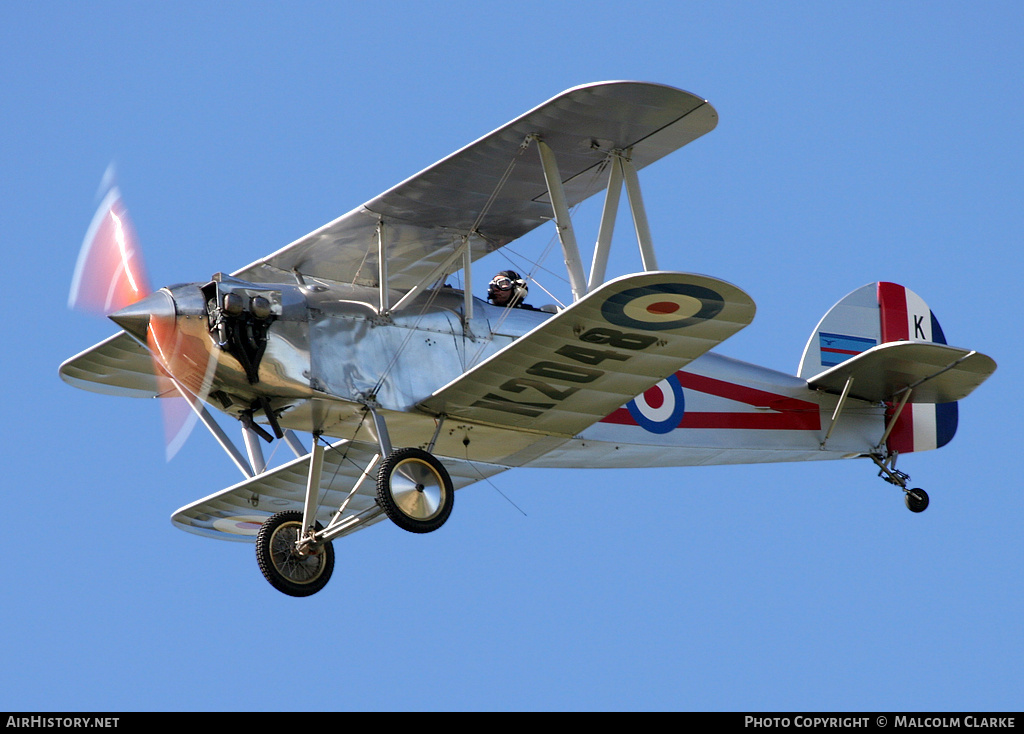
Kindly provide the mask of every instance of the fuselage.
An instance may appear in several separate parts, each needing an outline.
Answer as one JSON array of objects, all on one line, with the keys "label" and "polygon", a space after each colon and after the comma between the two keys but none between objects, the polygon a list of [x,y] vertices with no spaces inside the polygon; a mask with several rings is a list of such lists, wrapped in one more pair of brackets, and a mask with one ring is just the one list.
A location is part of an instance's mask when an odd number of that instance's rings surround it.
[{"label": "fuselage", "polygon": [[[206,349],[216,364],[207,402],[236,418],[247,411],[259,422],[266,422],[260,407],[268,404],[282,428],[320,432],[339,438],[372,438],[365,407],[369,403],[386,415],[393,444],[423,446],[433,439],[435,454],[515,466],[576,467],[674,466],[829,459],[869,452],[882,432],[885,406],[863,403],[846,408],[844,419],[821,446],[837,398],[810,389],[804,379],[712,353],[705,354],[574,437],[554,437],[494,424],[473,423],[430,415],[416,408],[422,400],[551,317],[550,312],[496,307],[474,298],[471,319],[464,318],[464,292],[447,287],[424,292],[402,309],[381,317],[377,288],[326,282],[254,285],[223,276],[210,283],[172,286],[180,344],[189,345],[175,366],[185,384],[196,384],[204,362],[193,355]],[[390,302],[398,302],[402,293],[393,293]]]}]

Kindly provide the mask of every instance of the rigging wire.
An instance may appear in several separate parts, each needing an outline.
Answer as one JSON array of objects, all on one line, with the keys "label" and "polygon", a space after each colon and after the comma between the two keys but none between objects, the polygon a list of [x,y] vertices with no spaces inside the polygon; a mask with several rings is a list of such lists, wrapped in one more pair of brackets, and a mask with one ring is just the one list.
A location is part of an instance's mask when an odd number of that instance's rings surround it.
[{"label": "rigging wire", "polygon": [[475,463],[469,457],[469,452],[468,443],[465,444],[466,460],[470,467],[478,474],[480,478],[488,484],[525,517],[528,517],[527,513],[523,510],[493,483],[490,479],[481,472]]},{"label": "rigging wire", "polygon": [[[369,467],[364,467],[352,459],[348,458],[349,450],[355,442],[356,437],[366,421],[369,411],[364,409],[362,417],[349,439],[345,440],[344,451],[335,466],[335,470],[328,482],[325,490],[318,492],[317,514],[324,508],[327,493],[333,490],[334,483],[337,478],[342,466],[346,461],[359,470],[360,475],[366,472]],[[339,452],[343,448],[338,446],[338,441],[334,445],[323,439],[323,435],[314,433],[314,442],[320,441],[327,451]]]},{"label": "rigging wire", "polygon": [[[418,330],[420,322],[430,309],[442,289],[436,286],[448,277],[449,273],[442,273],[429,290],[429,295],[417,314],[402,342],[378,377],[368,397],[375,398],[406,348],[411,338]],[[479,227],[497,200],[498,196],[510,177],[520,157],[530,145],[535,136],[530,135],[524,139],[512,157],[466,235],[462,239],[466,247],[471,249],[471,239],[474,235],[484,240]],[[564,308],[564,304],[535,278],[537,271],[541,270],[566,283],[569,281],[542,265],[553,249],[555,240],[558,235],[556,230],[538,259],[534,260],[506,246],[501,249],[503,257],[518,269],[527,270],[511,259],[510,253],[530,264],[527,277]],[[344,446],[344,450],[325,491],[320,496],[317,509],[320,510],[340,471],[342,465],[346,460],[359,469],[357,462],[348,458],[349,449],[364,424],[369,413],[369,409],[364,409],[362,417]],[[467,445],[465,458],[481,478],[526,517],[525,512],[503,492],[470,461]],[[493,341],[490,337],[482,340],[477,352],[464,370],[476,363],[485,348]],[[340,452],[341,446],[333,446],[322,438],[322,434],[314,433],[314,441],[321,441],[327,449]],[[495,327],[500,327],[512,309],[504,309]],[[592,175],[591,186],[602,169],[599,165]],[[570,217],[578,210],[580,201],[570,209]],[[379,287],[386,288],[387,283],[381,283]],[[467,336],[464,329],[463,341]],[[469,284],[463,283],[464,288]]]},{"label": "rigging wire", "polygon": [[399,358],[405,349],[413,335],[418,331],[419,324],[430,308],[440,291],[438,287],[432,287],[429,292],[430,294],[426,302],[424,303],[411,326],[407,327],[407,333],[399,347],[394,353],[386,366],[379,376],[372,389],[370,395],[376,396],[393,368],[397,363]]},{"label": "rigging wire", "polygon": [[[544,262],[550,255],[556,240],[559,236],[557,231],[549,238],[548,243],[538,258],[534,260],[506,245],[500,251],[503,257],[512,264],[517,265],[507,253],[510,253],[532,265],[532,269],[528,271],[528,278],[564,308],[564,304],[535,278],[536,270],[541,270],[568,285],[569,280],[556,272],[544,266]],[[606,162],[593,168],[585,190],[592,190],[599,178],[606,169],[608,158]],[[573,219],[577,211],[583,202],[580,200],[569,211],[570,219]]]},{"label": "rigging wire", "polygon": [[[480,225],[496,201],[499,194],[509,179],[520,157],[529,146],[533,136],[526,136],[510,159],[508,164],[467,233],[463,237],[466,247],[470,249],[471,258],[472,239],[474,235],[484,239],[478,230]],[[436,284],[444,279],[449,274],[443,273],[430,291],[430,296],[421,309],[409,331],[385,368],[379,376],[372,391],[372,395],[376,395],[407,346],[412,336],[418,329],[420,321],[430,308],[440,291]],[[386,283],[379,286],[386,287]]]},{"label": "rigging wire", "polygon": [[[557,230],[549,239],[545,248],[536,260],[529,258],[505,245],[497,251],[518,271],[523,270],[527,271],[527,279],[531,281],[558,303],[560,307],[565,308],[565,304],[535,278],[537,270],[543,270],[568,285],[569,281],[542,265],[554,248],[554,243],[559,236]],[[491,340],[484,340],[481,344],[465,369],[477,364],[485,348]],[[587,190],[591,190],[606,166],[602,165],[594,168],[587,186]],[[505,308],[491,332],[499,330],[512,309]],[[513,260],[509,255],[506,250],[530,264],[531,268],[524,268]],[[575,204],[570,210],[570,219],[574,216],[582,201]],[[531,135],[520,148],[520,154],[532,138]]]}]

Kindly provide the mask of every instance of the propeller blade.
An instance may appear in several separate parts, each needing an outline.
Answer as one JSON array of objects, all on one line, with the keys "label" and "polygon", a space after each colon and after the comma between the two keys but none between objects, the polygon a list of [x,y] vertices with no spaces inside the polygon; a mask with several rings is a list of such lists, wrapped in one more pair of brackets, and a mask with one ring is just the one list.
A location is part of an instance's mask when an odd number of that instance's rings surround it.
[{"label": "propeller blade", "polygon": [[165,399],[161,400],[164,422],[166,457],[169,462],[182,447],[196,424],[211,389],[217,363],[214,351],[201,339],[185,334],[179,329],[173,299],[166,290],[157,292],[165,297],[165,303],[151,311],[146,330],[146,343],[153,356],[156,370],[166,381]]},{"label": "propeller blade", "polygon": [[207,368],[204,373],[200,387],[196,394],[191,393],[180,381],[167,375],[168,393],[166,398],[161,400],[164,428],[166,461],[170,461],[184,445],[199,419],[199,413],[204,410],[204,403],[209,394],[216,366],[216,361],[211,353],[208,358]]},{"label": "propeller blade", "polygon": [[[148,346],[154,361],[154,372],[159,379],[167,461],[180,450],[196,422],[198,413],[209,394],[216,366],[214,352],[194,337],[185,337],[178,328],[174,299],[166,289],[152,292],[135,230],[117,186],[110,186],[91,221],[78,256],[68,300],[69,308],[108,316],[116,323]],[[104,183],[112,176],[109,168]]]},{"label": "propeller blade", "polygon": [[151,292],[134,227],[123,203],[119,189],[115,186],[107,192],[95,214],[84,238],[74,272],[68,303],[70,308],[105,315],[135,303]]}]

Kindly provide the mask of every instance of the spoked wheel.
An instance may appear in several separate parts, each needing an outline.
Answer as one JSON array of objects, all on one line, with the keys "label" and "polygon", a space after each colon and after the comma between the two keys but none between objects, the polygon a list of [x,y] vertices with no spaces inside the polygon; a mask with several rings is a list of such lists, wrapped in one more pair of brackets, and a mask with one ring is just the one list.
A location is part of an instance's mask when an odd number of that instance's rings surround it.
[{"label": "spoked wheel", "polygon": [[929,498],[927,494],[923,489],[916,488],[905,491],[905,501],[906,505],[912,512],[919,513],[924,511],[929,506]]},{"label": "spoked wheel", "polygon": [[393,451],[383,462],[379,471],[377,485],[377,501],[391,520],[400,527],[410,532],[423,533],[434,531],[443,525],[450,515],[453,505],[454,491],[449,474],[439,460],[426,451],[416,448],[403,448]]},{"label": "spoked wheel", "polygon": [[[264,576],[274,588],[290,596],[301,597],[315,594],[327,584],[333,571],[334,563],[333,543],[327,542],[308,552],[300,552],[295,546],[302,533],[302,511],[284,511],[274,515],[263,523],[257,535],[256,549],[259,566]],[[321,529],[318,522],[317,529]]]}]

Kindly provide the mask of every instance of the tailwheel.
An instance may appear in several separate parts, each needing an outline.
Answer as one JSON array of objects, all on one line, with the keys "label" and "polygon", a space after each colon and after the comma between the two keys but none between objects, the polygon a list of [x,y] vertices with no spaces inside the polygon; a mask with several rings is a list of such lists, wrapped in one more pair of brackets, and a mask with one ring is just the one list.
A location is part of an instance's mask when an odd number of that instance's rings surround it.
[{"label": "tailwheel", "polygon": [[448,518],[453,507],[454,489],[448,472],[438,459],[426,451],[416,448],[402,448],[394,451],[385,458],[379,470],[377,485],[377,500],[387,516],[398,526],[410,532],[419,533],[431,532],[441,527]]},{"label": "tailwheel", "polygon": [[918,488],[914,488],[906,491],[905,496],[905,501],[906,505],[912,512],[919,513],[924,511],[929,506],[929,498],[927,494],[923,489]]},{"label": "tailwheel", "polygon": [[907,488],[910,478],[909,474],[895,469],[897,454],[894,452],[884,459],[874,455],[869,456],[879,468],[879,476],[885,481],[902,489],[905,493],[904,497],[907,508],[916,513],[923,512],[929,505],[929,495],[921,488]]},{"label": "tailwheel", "polygon": [[[309,596],[321,590],[330,579],[334,565],[334,553],[332,543],[326,542],[300,549],[297,544],[302,535],[302,511],[284,511],[274,515],[264,522],[257,535],[256,550],[259,566],[264,576],[273,587],[285,594],[297,597]],[[322,529],[318,522],[317,530]]]}]

